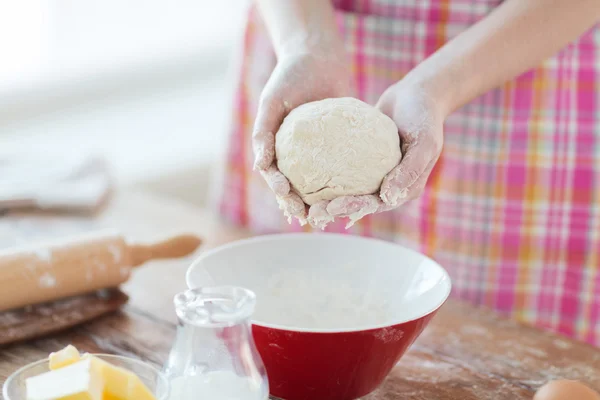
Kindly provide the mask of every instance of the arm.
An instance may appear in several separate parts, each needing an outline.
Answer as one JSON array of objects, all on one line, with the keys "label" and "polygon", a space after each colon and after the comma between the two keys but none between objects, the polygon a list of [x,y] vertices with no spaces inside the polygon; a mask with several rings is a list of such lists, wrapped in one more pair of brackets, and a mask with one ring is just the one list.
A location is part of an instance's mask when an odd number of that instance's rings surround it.
[{"label": "arm", "polygon": [[405,77],[405,81],[415,83],[427,91],[433,98],[442,102],[445,106],[444,114],[451,112],[493,88],[539,64],[590,28],[600,19],[600,2],[596,0],[507,0],[488,16],[449,42]]},{"label": "arm", "polygon": [[319,48],[328,42],[339,41],[332,3],[328,0],[257,0],[259,10],[265,22],[278,56],[298,49]]}]

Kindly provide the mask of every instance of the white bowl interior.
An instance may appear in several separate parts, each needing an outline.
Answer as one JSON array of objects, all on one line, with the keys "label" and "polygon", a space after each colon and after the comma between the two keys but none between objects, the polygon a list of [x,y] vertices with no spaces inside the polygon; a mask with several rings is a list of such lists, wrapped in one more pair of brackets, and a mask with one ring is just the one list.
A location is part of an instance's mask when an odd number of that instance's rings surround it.
[{"label": "white bowl interior", "polygon": [[259,237],[235,242],[205,253],[188,270],[187,283],[190,288],[220,285],[232,285],[244,287],[255,292],[257,296],[257,307],[252,319],[255,324],[287,330],[323,332],[350,331],[379,328],[418,319],[437,309],[448,297],[451,287],[449,276],[439,264],[419,253],[395,244],[377,240],[338,234],[284,234]]}]

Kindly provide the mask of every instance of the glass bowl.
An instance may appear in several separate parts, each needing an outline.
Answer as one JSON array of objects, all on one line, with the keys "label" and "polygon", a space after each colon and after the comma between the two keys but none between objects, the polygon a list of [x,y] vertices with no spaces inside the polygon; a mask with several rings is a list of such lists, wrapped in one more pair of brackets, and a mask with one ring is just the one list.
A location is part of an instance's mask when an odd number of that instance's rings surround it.
[{"label": "glass bowl", "polygon": [[[101,354],[92,354],[95,356],[111,364],[128,370],[136,374],[141,380],[152,392],[156,396],[157,400],[167,400],[169,395],[169,388],[168,381],[159,370],[149,364],[139,360],[120,356]],[[48,359],[44,359],[25,366],[13,373],[6,381],[3,386],[3,400],[26,400],[26,379],[49,371]]]}]

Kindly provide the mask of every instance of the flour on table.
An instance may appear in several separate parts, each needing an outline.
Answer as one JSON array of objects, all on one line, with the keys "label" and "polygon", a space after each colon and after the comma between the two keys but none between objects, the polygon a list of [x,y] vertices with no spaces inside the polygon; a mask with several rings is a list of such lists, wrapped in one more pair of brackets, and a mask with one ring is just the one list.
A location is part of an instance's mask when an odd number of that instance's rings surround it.
[{"label": "flour on table", "polygon": [[117,263],[121,261],[121,251],[117,246],[113,245],[109,245],[108,248],[108,250],[111,254],[115,263]]},{"label": "flour on table", "polygon": [[55,276],[50,273],[45,273],[40,276],[38,283],[40,287],[45,288],[51,288],[56,286],[57,282]]},{"label": "flour on table", "polygon": [[106,264],[98,260],[94,260],[93,264],[97,267],[98,270],[103,272],[106,271]]},{"label": "flour on table", "polygon": [[557,339],[555,339],[553,343],[555,347],[556,347],[563,350],[569,349],[573,346],[568,342],[563,340]]},{"label": "flour on table", "polygon": [[51,262],[52,258],[52,253],[49,249],[42,247],[38,248],[34,248],[33,253],[40,261],[47,262]]}]

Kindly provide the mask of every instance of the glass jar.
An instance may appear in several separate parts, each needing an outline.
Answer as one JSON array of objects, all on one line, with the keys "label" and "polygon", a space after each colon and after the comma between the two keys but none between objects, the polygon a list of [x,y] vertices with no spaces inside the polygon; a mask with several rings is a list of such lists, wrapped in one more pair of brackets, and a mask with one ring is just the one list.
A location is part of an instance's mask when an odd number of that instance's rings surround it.
[{"label": "glass jar", "polygon": [[255,293],[243,288],[228,286],[221,287],[207,287],[189,290],[176,295],[174,299],[175,307],[179,322],[175,341],[164,369],[164,374],[170,382],[171,394],[169,399],[184,400],[210,399],[219,400],[264,400],[268,398],[268,382],[265,369],[252,337],[250,319],[254,311],[256,300]]}]

